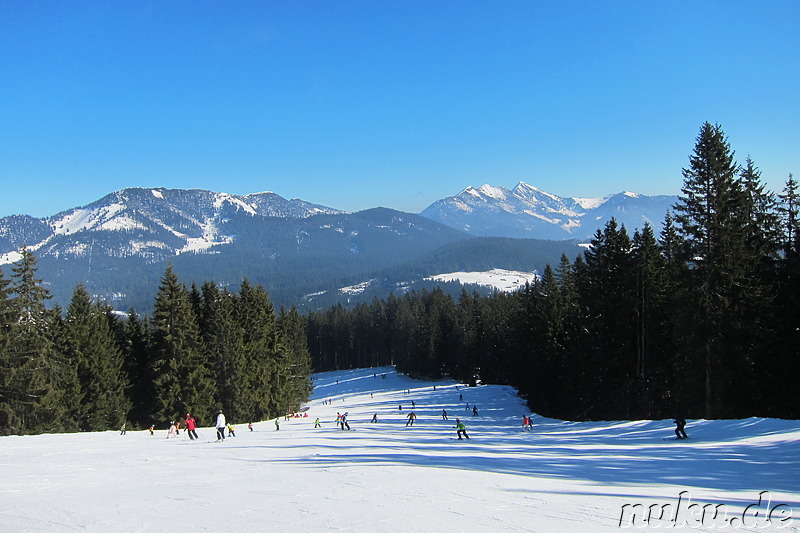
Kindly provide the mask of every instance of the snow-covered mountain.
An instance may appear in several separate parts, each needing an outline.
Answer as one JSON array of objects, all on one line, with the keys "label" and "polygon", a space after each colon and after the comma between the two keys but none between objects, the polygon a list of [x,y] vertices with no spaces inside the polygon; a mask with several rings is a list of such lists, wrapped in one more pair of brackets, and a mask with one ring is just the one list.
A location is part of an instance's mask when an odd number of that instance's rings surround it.
[{"label": "snow-covered mountain", "polygon": [[39,255],[66,258],[86,257],[90,254],[118,257],[136,256],[154,261],[188,252],[206,252],[215,247],[233,242],[236,233],[222,229],[225,222],[236,216],[294,218],[306,218],[313,215],[343,213],[338,210],[295,199],[287,200],[270,191],[242,196],[201,190],[128,188],[108,195],[88,205],[71,209],[43,219],[22,215],[16,215],[0,219],[0,265],[12,262],[18,258],[18,250],[24,245]]},{"label": "snow-covered mountain", "polygon": [[658,232],[668,209],[678,200],[676,196],[646,196],[631,192],[624,192],[597,198],[564,198],[544,191],[520,181],[512,191],[501,186],[484,185],[478,188],[468,187],[456,195],[438,200],[422,211],[421,215],[441,223],[477,236],[492,236],[547,239],[588,239],[612,217],[625,226],[631,234],[647,222]]}]

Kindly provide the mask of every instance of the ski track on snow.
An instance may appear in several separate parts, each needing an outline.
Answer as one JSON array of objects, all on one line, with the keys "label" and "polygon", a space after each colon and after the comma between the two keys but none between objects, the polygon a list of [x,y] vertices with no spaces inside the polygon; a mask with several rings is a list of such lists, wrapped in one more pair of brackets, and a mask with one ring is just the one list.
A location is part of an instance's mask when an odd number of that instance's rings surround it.
[{"label": "ski track on snow", "polygon": [[[771,505],[786,504],[796,517],[784,525],[789,532],[800,524],[800,421],[757,419],[715,421],[692,420],[687,426],[689,441],[664,441],[674,435],[671,421],[566,422],[534,415],[533,432],[522,431],[521,417],[529,412],[512,388],[499,386],[466,387],[449,380],[422,382],[397,374],[392,367],[317,374],[307,418],[282,419],[279,432],[272,421],[254,423],[254,432],[247,431],[247,420],[235,421],[237,435],[217,444],[213,427],[198,428],[200,440],[166,439],[166,431],[141,431],[29,436],[0,437],[0,493],[4,505],[0,511],[0,531],[147,531],[189,527],[201,531],[285,531],[292,532],[607,531],[618,530],[623,504],[674,504],[683,490],[699,503],[724,504],[732,517],[758,501],[759,492],[768,490]],[[471,440],[455,441],[455,417],[464,420]],[[336,412],[347,412],[352,432],[335,428]],[[764,527],[736,527],[737,531],[778,531],[775,522]],[[405,427],[413,399],[418,417],[413,426]],[[477,404],[480,416],[474,416],[467,406]],[[312,428],[317,415],[324,427]],[[692,528],[711,532],[720,526]],[[447,409],[449,420],[442,420],[441,411]],[[376,413],[380,422],[369,422]]]}]

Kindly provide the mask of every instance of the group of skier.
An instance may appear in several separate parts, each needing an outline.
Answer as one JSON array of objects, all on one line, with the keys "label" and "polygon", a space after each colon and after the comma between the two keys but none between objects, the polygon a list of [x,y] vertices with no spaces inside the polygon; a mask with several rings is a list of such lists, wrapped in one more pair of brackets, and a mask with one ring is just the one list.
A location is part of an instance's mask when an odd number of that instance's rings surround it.
[{"label": "group of skier", "polygon": [[[215,426],[217,434],[217,441],[224,441],[226,437],[225,433],[226,429],[229,437],[235,437],[235,428],[227,422],[223,410],[218,410]],[[194,440],[198,439],[196,419],[188,412],[184,421],[184,428],[190,439]],[[677,416],[672,422],[677,425],[675,431],[677,439],[688,439],[685,429],[686,420]],[[469,439],[465,424],[457,417],[455,427],[458,440]],[[337,413],[336,426],[342,430],[351,429],[347,419],[348,413]],[[181,422],[170,421],[167,438],[178,437],[181,429]],[[532,431],[533,416],[523,415],[523,431]],[[417,418],[416,413],[412,410],[406,416],[406,427],[413,426]],[[467,402],[467,411],[472,410],[473,416],[479,416],[477,405],[470,406]],[[448,421],[447,409],[442,409],[442,420]],[[321,428],[320,418],[316,417],[314,428]],[[371,423],[378,423],[377,412],[372,417]],[[276,431],[280,429],[279,418],[275,418]],[[120,433],[124,436],[127,427],[123,423]],[[154,435],[154,427],[152,424],[149,429],[151,435]],[[249,430],[253,432],[253,425],[251,421],[248,425]],[[416,408],[416,402],[411,400],[412,409]],[[327,399],[322,404],[330,404],[331,400]],[[463,402],[463,394],[459,394],[459,400]],[[402,414],[402,404],[398,409]],[[407,395],[411,391],[403,391]]]}]

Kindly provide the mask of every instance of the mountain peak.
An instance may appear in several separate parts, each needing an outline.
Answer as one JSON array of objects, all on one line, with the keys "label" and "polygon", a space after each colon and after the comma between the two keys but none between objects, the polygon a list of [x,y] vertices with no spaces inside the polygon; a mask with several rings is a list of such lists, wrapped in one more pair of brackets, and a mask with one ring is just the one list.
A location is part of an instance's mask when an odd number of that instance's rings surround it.
[{"label": "mountain peak", "polygon": [[550,239],[591,238],[595,231],[613,217],[630,229],[639,228],[647,221],[656,231],[666,212],[677,199],[673,196],[649,197],[629,191],[594,198],[582,197],[564,198],[521,181],[512,190],[488,184],[476,188],[470,186],[457,195],[436,201],[423,211],[422,215],[474,235]]}]

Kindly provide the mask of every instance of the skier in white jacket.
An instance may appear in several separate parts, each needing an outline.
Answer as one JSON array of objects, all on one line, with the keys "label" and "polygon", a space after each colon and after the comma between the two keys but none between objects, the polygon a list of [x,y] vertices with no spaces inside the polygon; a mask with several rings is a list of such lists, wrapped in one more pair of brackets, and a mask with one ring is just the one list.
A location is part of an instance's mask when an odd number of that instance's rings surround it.
[{"label": "skier in white jacket", "polygon": [[225,440],[224,431],[227,426],[225,417],[222,411],[223,410],[219,410],[216,421],[217,436],[217,440]]}]

